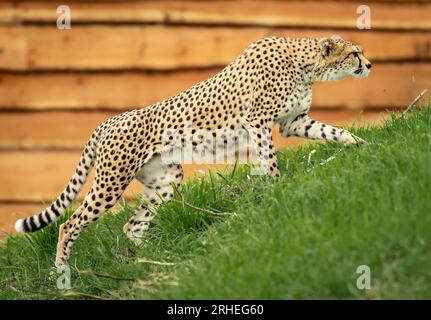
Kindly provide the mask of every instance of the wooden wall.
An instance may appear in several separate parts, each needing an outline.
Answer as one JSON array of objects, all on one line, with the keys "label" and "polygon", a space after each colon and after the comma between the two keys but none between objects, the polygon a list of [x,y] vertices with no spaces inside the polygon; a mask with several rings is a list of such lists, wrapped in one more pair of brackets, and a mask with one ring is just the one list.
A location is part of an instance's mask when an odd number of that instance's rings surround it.
[{"label": "wooden wall", "polygon": [[[216,73],[254,40],[268,35],[287,36],[329,36],[335,34],[360,43],[366,48],[366,54],[373,63],[373,69],[369,78],[365,80],[350,79],[342,82],[318,84],[314,91],[313,114],[316,118],[337,124],[349,123],[360,118],[359,113],[367,121],[375,120],[383,109],[403,107],[415,98],[422,89],[431,87],[431,3],[427,1],[367,1],[371,8],[372,30],[363,31],[356,29],[356,9],[363,1],[295,1],[271,0],[267,1],[215,0],[163,1],[1,1],[0,6],[0,218],[12,220],[18,216],[40,209],[63,189],[78,159],[81,148],[96,125],[113,114],[130,109],[144,106],[174,94]],[[72,30],[60,30],[56,28],[57,6],[64,3],[72,9]],[[134,184],[126,195],[142,190]],[[282,144],[277,136],[277,145]]]}]

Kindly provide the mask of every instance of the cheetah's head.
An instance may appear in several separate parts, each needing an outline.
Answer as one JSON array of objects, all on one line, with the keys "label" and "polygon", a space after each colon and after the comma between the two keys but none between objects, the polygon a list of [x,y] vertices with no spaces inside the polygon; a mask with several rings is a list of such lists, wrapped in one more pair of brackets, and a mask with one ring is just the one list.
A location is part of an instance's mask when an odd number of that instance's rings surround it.
[{"label": "cheetah's head", "polygon": [[317,79],[321,81],[340,80],[350,76],[358,78],[363,78],[367,77],[372,66],[370,62],[364,55],[364,51],[362,47],[352,42],[344,40],[338,36],[331,36],[333,37],[320,39],[319,44],[320,53],[318,56],[318,61],[316,65],[315,72]]}]

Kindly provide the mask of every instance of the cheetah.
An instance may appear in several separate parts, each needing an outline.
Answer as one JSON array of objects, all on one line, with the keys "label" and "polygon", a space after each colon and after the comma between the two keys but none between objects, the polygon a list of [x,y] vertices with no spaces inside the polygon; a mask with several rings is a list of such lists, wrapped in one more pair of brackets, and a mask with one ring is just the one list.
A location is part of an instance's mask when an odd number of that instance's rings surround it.
[{"label": "cheetah", "polygon": [[[267,37],[252,43],[234,60],[219,73],[170,98],[141,109],[136,109],[110,118],[97,127],[86,144],[74,173],[64,190],[47,208],[40,213],[17,221],[14,228],[21,232],[34,232],[55,221],[71,204],[86,181],[90,171],[94,166],[95,176],[90,188],[82,203],[65,223],[60,226],[55,263],[58,268],[67,264],[71,248],[83,229],[97,219],[117,202],[128,185],[135,177],[144,187],[144,202],[124,226],[124,231],[128,238],[139,245],[158,207],[172,199],[175,186],[182,184],[183,170],[179,163],[163,161],[163,156],[167,151],[167,146],[182,147],[185,143],[187,133],[193,137],[199,129],[214,135],[217,130],[246,131],[251,138],[262,167],[270,177],[277,178],[280,174],[271,134],[275,125],[279,123],[279,131],[283,137],[295,136],[309,139],[334,141],[349,145],[359,145],[365,141],[345,130],[311,119],[307,114],[311,105],[313,82],[339,80],[351,76],[362,79],[368,76],[372,65],[367,59],[361,46],[336,36],[326,38],[301,38]],[[195,150],[206,141],[195,138],[192,145]]]}]

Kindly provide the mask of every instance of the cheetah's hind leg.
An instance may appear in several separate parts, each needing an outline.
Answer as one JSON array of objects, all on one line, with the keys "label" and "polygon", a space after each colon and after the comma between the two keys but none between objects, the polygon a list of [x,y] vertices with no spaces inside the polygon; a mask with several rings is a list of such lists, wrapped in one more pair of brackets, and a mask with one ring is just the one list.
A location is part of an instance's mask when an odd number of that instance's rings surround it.
[{"label": "cheetah's hind leg", "polygon": [[136,176],[136,179],[143,184],[145,188],[144,193],[144,204],[139,207],[134,213],[130,220],[124,225],[123,230],[129,239],[137,245],[141,245],[143,236],[153,218],[157,208],[160,204],[168,202],[173,198],[174,191],[172,185],[173,182],[177,187],[181,184],[183,177],[183,171],[181,165],[177,164],[166,164],[160,155],[156,155],[148,162],[143,166]]},{"label": "cheetah's hind leg", "polygon": [[[56,268],[66,265],[70,254],[71,248],[81,232],[84,229],[92,222],[97,220],[105,211],[113,206],[119,198],[124,190],[125,186],[119,189],[118,191],[110,193],[105,189],[101,188],[95,180],[83,202],[68,220],[59,227],[59,236],[57,246],[57,251],[55,263]],[[125,185],[127,185],[129,181],[126,181]]]}]

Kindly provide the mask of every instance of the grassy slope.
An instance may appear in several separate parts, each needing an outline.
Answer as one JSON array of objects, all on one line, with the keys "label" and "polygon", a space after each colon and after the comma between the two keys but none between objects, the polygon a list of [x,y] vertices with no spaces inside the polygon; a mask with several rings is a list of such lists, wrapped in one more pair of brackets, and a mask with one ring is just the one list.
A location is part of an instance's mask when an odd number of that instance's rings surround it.
[{"label": "grassy slope", "polygon": [[[239,215],[232,217],[211,217],[173,202],[161,209],[147,235],[147,242],[140,247],[132,246],[121,231],[134,208],[126,206],[116,214],[108,214],[86,230],[75,245],[71,259],[73,290],[107,298],[392,298],[431,298],[431,202],[429,198],[431,187],[431,107],[406,117],[393,116],[382,128],[355,129],[356,133],[371,143],[360,148],[346,148],[336,144],[312,145],[279,154],[283,178],[275,182],[265,177],[247,177],[247,167],[187,183],[181,188],[188,202],[201,207],[222,211],[235,211]],[[54,283],[47,278],[54,260],[58,223],[29,236],[8,238],[6,244],[0,247],[0,298],[62,298]],[[356,268],[363,263],[371,267],[372,289],[363,291],[356,289]],[[175,262],[176,266],[160,266],[137,262],[138,258]],[[115,280],[85,273],[89,271],[135,280]],[[335,159],[325,164],[319,163],[335,154]],[[312,149],[316,150],[308,165],[307,157]]]}]

